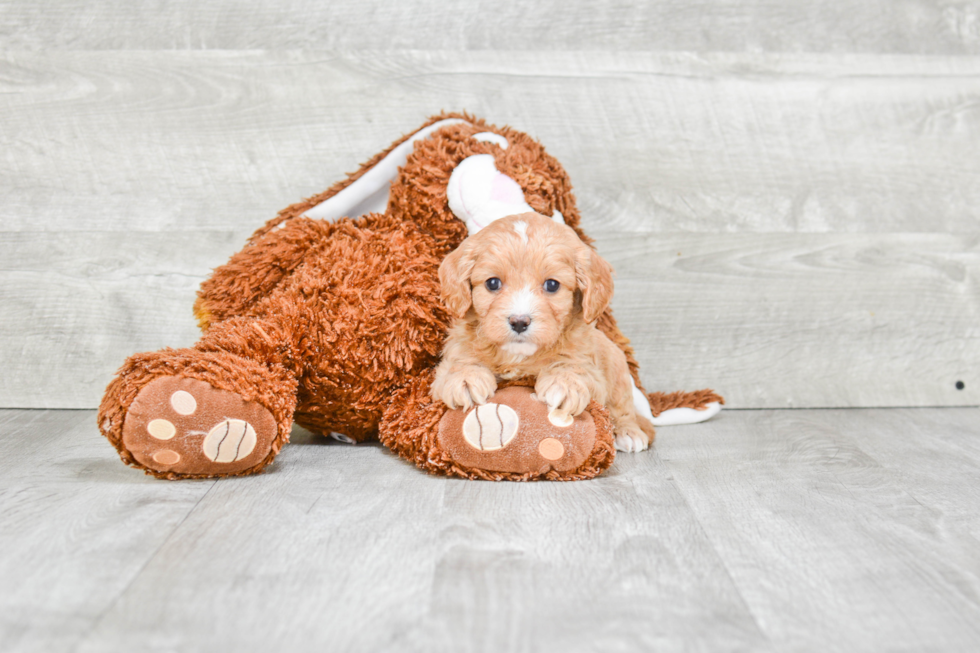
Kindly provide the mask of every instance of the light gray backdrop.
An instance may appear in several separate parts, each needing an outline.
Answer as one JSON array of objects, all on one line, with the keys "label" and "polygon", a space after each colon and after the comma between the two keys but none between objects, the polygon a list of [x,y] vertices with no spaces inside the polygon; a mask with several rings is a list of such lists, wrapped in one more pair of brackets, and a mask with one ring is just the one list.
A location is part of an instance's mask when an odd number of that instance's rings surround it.
[{"label": "light gray backdrop", "polygon": [[270,9],[239,2],[175,2],[152,6],[120,0],[62,1],[41,12],[33,1],[0,1],[0,407],[95,407],[112,373],[130,352],[192,344],[198,335],[190,310],[197,284],[278,209],[323,189],[439,109],[468,110],[497,123],[508,123],[540,139],[569,169],[589,232],[618,271],[615,312],[636,346],[649,389],[716,388],[735,407],[980,405],[980,2],[872,1],[781,4],[747,0],[731,11],[703,11],[699,3],[659,0],[634,9],[628,3],[538,2],[518,10],[492,3],[283,2]]}]

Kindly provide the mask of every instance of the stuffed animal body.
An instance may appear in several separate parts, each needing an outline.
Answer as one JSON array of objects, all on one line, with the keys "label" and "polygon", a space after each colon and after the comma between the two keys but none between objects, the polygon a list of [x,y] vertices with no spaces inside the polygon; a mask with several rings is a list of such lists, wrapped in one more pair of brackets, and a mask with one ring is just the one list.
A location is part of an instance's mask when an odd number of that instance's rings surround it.
[{"label": "stuffed animal body", "polygon": [[[373,437],[430,473],[496,480],[574,480],[592,478],[612,464],[614,453],[608,413],[595,401],[567,427],[556,427],[547,420],[547,407],[530,396],[534,378],[503,381],[489,403],[470,411],[452,411],[429,397],[428,389],[451,318],[440,300],[438,269],[442,260],[468,236],[503,216],[533,211],[569,225],[586,242],[568,175],[530,136],[509,128],[497,128],[466,114],[438,115],[323,193],[285,209],[251,236],[245,247],[202,284],[194,309],[204,336],[192,347],[131,355],[109,385],[99,410],[99,427],[126,463],[165,479],[255,474],[271,462],[287,441],[294,422],[314,432],[352,443]],[[636,409],[656,424],[701,422],[718,411],[723,400],[711,391],[666,394],[643,392],[632,350],[608,309],[596,324],[628,357]]]}]

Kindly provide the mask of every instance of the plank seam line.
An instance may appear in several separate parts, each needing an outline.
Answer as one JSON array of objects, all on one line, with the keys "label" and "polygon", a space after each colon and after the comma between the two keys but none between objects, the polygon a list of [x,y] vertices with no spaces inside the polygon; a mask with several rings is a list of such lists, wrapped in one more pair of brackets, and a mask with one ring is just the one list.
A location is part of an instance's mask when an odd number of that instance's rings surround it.
[{"label": "plank seam line", "polygon": [[862,406],[814,406],[786,407],[770,408],[766,407],[756,408],[732,407],[724,406],[720,414],[730,412],[771,411],[838,410],[892,410],[925,409],[969,409],[980,408],[980,404],[942,405],[934,405],[931,404],[927,405],[874,406],[876,405]]},{"label": "plank seam line", "polygon": [[145,561],[112,601],[78,640],[72,650],[77,651],[87,640],[128,591],[134,583],[143,573],[148,566],[158,555],[161,550],[167,545],[190,515],[194,513],[202,501],[207,497],[217,484],[218,480],[214,480],[209,488],[187,512],[168,534],[157,548]]},{"label": "plank seam line", "polygon": [[[745,597],[741,588],[734,578],[728,566],[725,562],[716,545],[705,528],[698,514],[694,509],[672,470],[670,481],[682,499],[691,516],[695,519],[698,529],[704,538],[710,545],[718,562],[721,566],[737,594],[739,599],[747,613],[751,618],[758,631],[769,644],[769,648],[773,651],[774,642],[771,636],[763,627],[758,617],[754,612]],[[669,461],[660,458],[662,463],[670,470]]]}]

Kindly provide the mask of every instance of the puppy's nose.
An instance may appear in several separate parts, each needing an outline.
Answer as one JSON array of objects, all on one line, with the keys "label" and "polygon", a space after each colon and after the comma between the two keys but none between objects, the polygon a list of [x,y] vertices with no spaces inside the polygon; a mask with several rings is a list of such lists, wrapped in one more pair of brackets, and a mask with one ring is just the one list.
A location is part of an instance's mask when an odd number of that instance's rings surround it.
[{"label": "puppy's nose", "polygon": [[518,315],[514,316],[509,316],[509,322],[510,326],[513,331],[519,334],[527,330],[531,322],[530,316],[526,315]]}]

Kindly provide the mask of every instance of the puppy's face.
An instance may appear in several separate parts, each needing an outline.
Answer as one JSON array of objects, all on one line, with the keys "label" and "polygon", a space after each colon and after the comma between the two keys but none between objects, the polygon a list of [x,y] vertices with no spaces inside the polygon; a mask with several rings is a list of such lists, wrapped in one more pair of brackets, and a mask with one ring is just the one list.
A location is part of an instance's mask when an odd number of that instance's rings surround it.
[{"label": "puppy's face", "polygon": [[440,266],[443,300],[455,316],[473,321],[479,338],[510,354],[525,357],[555,345],[563,332],[576,320],[593,321],[603,312],[612,294],[612,278],[610,266],[578,238],[572,229],[539,214],[528,213],[497,220],[466,240]]}]

